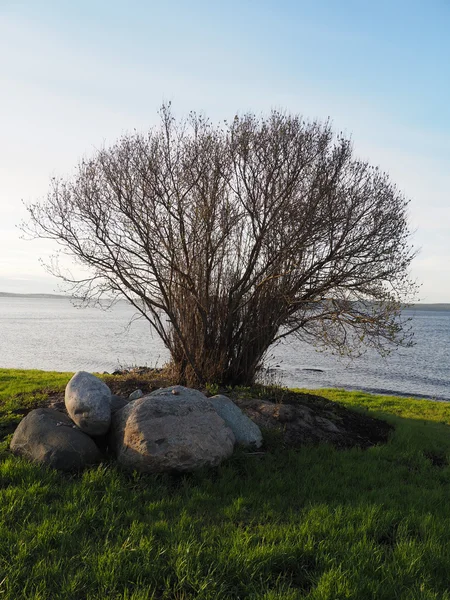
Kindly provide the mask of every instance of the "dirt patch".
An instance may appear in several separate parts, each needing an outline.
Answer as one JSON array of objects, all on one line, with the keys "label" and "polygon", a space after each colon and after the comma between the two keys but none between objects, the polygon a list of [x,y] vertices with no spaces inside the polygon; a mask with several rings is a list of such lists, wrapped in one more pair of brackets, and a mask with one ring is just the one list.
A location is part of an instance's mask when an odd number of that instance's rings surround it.
[{"label": "dirt patch", "polygon": [[283,396],[282,402],[276,402],[272,399],[244,399],[237,397],[233,399],[249,417],[264,429],[278,432],[281,436],[284,444],[291,447],[328,442],[339,448],[348,448],[355,447],[366,448],[382,443],[386,443],[393,427],[386,422],[347,408],[320,396],[291,392],[286,392]]},{"label": "dirt patch", "polygon": [[168,386],[172,384],[168,380],[161,376],[155,376],[151,374],[138,375],[140,374],[128,373],[130,374],[111,376],[106,382],[112,393],[127,398],[133,392],[140,388],[145,395],[159,388]]}]

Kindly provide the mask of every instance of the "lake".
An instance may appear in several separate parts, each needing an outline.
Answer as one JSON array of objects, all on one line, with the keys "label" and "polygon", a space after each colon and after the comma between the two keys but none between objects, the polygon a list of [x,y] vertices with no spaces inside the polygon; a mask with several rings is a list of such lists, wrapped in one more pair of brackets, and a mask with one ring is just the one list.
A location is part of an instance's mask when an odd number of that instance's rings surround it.
[{"label": "lake", "polygon": [[[92,308],[75,308],[68,298],[22,298],[0,297],[0,367],[65,371],[87,370],[100,372],[135,366],[162,366],[169,358],[168,352],[146,322],[141,319],[130,323],[134,313],[133,308],[121,301],[108,311]],[[397,350],[384,360],[372,351],[352,361],[316,351],[313,347],[294,339],[288,340],[272,349],[267,364],[276,382],[287,386],[312,388],[333,387],[450,400],[450,310],[409,310],[404,313],[413,317],[415,347]]]}]

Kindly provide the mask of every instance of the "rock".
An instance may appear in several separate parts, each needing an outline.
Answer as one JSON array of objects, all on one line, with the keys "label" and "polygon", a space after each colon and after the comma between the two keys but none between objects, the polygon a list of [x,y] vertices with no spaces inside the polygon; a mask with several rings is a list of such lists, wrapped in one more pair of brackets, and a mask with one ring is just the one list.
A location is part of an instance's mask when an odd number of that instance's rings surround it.
[{"label": "rock", "polygon": [[258,448],[262,446],[262,436],[260,428],[249,417],[245,415],[239,407],[227,397],[222,395],[217,395],[209,398],[215,410],[233,432],[237,443],[244,446],[252,446]]},{"label": "rock", "polygon": [[144,394],[142,390],[140,389],[138,389],[136,390],[130,394],[128,399],[131,401],[138,399],[144,396]]},{"label": "rock", "polygon": [[274,419],[282,424],[293,423],[299,416],[305,426],[313,425],[311,414],[311,411],[304,407],[298,407],[291,405],[276,403],[265,401],[258,402],[258,412],[263,416]]},{"label": "rock", "polygon": [[159,395],[154,393],[131,402],[125,407],[113,415],[110,438],[110,447],[115,453],[120,464],[124,467],[148,473],[171,471],[187,472],[207,466],[216,466],[232,454],[235,441],[233,433],[203,394],[177,385],[177,395],[173,395],[171,389],[167,388]]},{"label": "rock", "polygon": [[31,411],[19,424],[13,436],[10,447],[12,452],[35,462],[64,471],[79,470],[86,466],[100,461],[101,455],[94,441],[79,429],[64,413],[48,408],[40,408]]},{"label": "rock", "polygon": [[129,401],[125,398],[121,396],[113,394],[111,396],[111,414],[115,413],[116,412],[121,409],[128,404]]},{"label": "rock", "polygon": [[96,436],[106,433],[110,426],[111,414],[111,392],[107,385],[95,376],[87,372],[79,371],[72,378],[66,386],[65,395],[65,403],[68,414],[80,429],[90,435]]}]

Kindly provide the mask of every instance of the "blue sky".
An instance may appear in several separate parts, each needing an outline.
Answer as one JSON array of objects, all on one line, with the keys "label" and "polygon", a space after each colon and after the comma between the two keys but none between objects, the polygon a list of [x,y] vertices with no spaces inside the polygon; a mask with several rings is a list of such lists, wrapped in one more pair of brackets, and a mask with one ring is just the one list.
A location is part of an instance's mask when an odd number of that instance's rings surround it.
[{"label": "blue sky", "polygon": [[274,107],[323,119],[331,116],[335,129],[352,136],[356,154],[385,169],[411,200],[410,213],[415,245],[422,250],[413,263],[412,275],[423,283],[420,298],[429,302],[450,302],[450,4],[449,0],[415,1],[314,1],[140,2],[0,1],[0,210],[0,291],[33,292],[54,292],[59,282],[45,273],[37,260],[51,254],[55,247],[41,241],[22,241],[15,226],[26,215],[21,201],[29,202],[45,196],[51,175],[69,175],[80,158],[132,128],[145,129],[158,121],[157,110],[163,101],[171,100],[176,114],[182,116],[192,109],[203,111],[214,120],[232,117],[237,112],[252,110],[260,114]]}]

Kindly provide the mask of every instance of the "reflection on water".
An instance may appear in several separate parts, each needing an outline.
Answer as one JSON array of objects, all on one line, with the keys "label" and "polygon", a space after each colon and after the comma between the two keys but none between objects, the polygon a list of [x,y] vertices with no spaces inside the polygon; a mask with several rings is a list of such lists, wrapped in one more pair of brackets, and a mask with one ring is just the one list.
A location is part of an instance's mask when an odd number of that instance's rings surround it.
[{"label": "reflection on water", "polygon": [[[134,313],[132,308],[122,301],[108,312],[93,308],[76,309],[68,299],[0,298],[0,367],[69,371],[83,370],[111,372],[119,367],[129,367],[135,365],[162,366],[169,358],[168,352],[145,320],[130,321]],[[412,348],[398,350],[384,360],[372,351],[353,361],[337,358],[327,353],[316,352],[311,346],[292,339],[277,346],[270,352],[268,366],[273,368],[275,379],[285,385],[310,388],[327,387],[338,387],[433,397],[450,400],[450,310],[409,312],[414,316],[413,323],[416,345]]]}]

